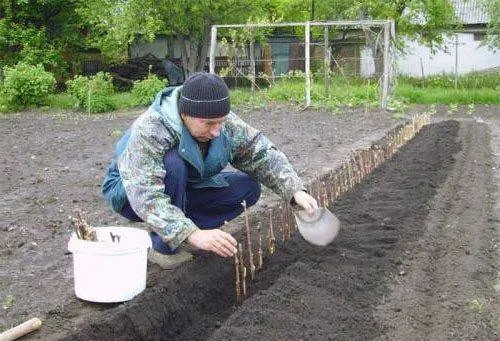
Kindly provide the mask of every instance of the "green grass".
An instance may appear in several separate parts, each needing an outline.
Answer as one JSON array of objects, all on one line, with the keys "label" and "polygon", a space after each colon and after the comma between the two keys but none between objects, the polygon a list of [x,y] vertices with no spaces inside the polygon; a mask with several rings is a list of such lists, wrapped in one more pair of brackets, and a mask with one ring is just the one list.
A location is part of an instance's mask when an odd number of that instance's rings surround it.
[{"label": "green grass", "polygon": [[[372,80],[366,80],[349,83],[339,78],[340,79],[332,79],[328,87],[328,93],[325,93],[325,87],[322,80],[312,81],[311,94],[311,100],[314,107],[321,107],[328,110],[344,106],[352,107],[362,105],[378,106],[378,91],[376,82]],[[262,88],[254,93],[248,88],[240,88],[231,90],[231,100],[234,105],[249,105],[254,108],[263,107],[269,102],[282,103],[290,103],[298,105],[302,105],[305,101],[305,79],[283,79],[277,81],[274,85],[268,88]]]},{"label": "green grass", "polygon": [[[47,107],[50,109],[63,109],[61,110],[74,109],[75,107],[75,101],[72,97],[65,93],[59,93],[50,95],[47,102]],[[131,94],[130,92],[118,92],[113,94],[111,101],[117,106],[117,110],[121,110],[129,108],[134,107]]]},{"label": "green grass", "polygon": [[[472,72],[467,74],[461,75],[457,78],[457,89],[482,89],[486,88],[495,89],[500,89],[500,72],[496,71],[491,72]],[[438,88],[444,88],[455,89],[455,77],[451,74],[441,74],[430,76],[425,78],[421,78],[402,76],[398,78],[399,82],[412,85],[416,87],[425,88],[425,87]]]},{"label": "green grass", "polygon": [[135,107],[136,105],[133,104],[133,100],[130,92],[118,92],[120,93],[115,93],[112,97],[112,102],[116,105],[117,109],[118,110]]},{"label": "green grass", "polygon": [[398,82],[396,88],[396,97],[404,99],[406,103],[435,104],[500,104],[500,72],[495,71],[493,72],[474,72],[459,76],[457,80],[457,87],[455,90],[455,77],[450,74],[444,74],[432,76],[423,79],[403,76],[398,78]]},{"label": "green grass", "polygon": [[50,108],[59,109],[69,109],[74,107],[74,101],[70,96],[65,93],[59,93],[57,94],[53,94],[49,95],[47,102],[47,106]]},{"label": "green grass", "polygon": [[405,102],[415,104],[500,104],[500,90],[490,89],[491,88],[475,89],[455,89],[432,87],[421,88],[408,84],[399,84],[396,88],[396,98],[403,98]]},{"label": "green grass", "polygon": [[[425,80],[407,77],[400,77],[395,88],[395,101],[411,104],[459,104],[463,105],[478,104],[500,104],[500,72],[481,73],[475,72],[459,77],[458,82],[458,89],[455,89],[454,77],[447,75],[441,75],[430,77]],[[325,95],[323,80],[319,78],[312,82],[311,99],[314,107],[322,107],[328,109],[332,109],[345,106],[352,107],[364,105],[373,106],[379,106],[379,92],[376,80],[371,80],[356,78],[347,80],[341,77],[333,77],[330,81],[327,95]],[[236,103],[249,103],[254,106],[269,102],[294,102],[298,104],[305,102],[305,79],[289,79],[285,78],[276,82],[274,86],[257,92],[252,96],[248,89],[241,89],[232,92]]]},{"label": "green grass", "polygon": [[[500,71],[482,73],[476,72],[461,76],[458,80],[458,89],[455,89],[454,77],[450,75],[441,75],[429,77],[425,79],[406,77],[399,77],[395,89],[395,96],[390,103],[423,104],[444,104],[463,105],[486,104],[500,104]],[[377,81],[372,79],[353,78],[348,80],[340,76],[335,76],[330,79],[327,95],[325,91],[323,77],[313,78],[312,82],[311,95],[312,106],[336,112],[339,108],[346,107],[366,106],[375,107],[379,106],[379,91]],[[241,88],[231,89],[231,101],[234,106],[249,106],[254,109],[264,108],[269,103],[283,103],[301,106],[305,103],[305,78],[300,76],[279,78],[271,87],[262,87],[253,93],[249,88]],[[65,110],[74,109],[74,100],[65,93],[49,95],[48,101],[42,110],[51,110],[56,109]],[[118,92],[112,95],[111,100],[119,111],[135,106],[130,92]],[[9,112],[9,108],[0,95],[0,112]]]}]

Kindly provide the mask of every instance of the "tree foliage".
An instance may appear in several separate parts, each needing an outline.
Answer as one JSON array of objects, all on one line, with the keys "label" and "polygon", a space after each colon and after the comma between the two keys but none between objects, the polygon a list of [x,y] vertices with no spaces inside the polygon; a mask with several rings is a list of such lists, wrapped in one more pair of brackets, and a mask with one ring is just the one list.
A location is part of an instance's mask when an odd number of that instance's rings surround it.
[{"label": "tree foliage", "polygon": [[327,20],[333,21],[338,20],[391,19],[395,21],[397,31],[399,36],[405,35],[417,39],[434,48],[443,42],[442,33],[457,24],[451,0],[305,0],[274,0],[275,5],[286,21]]},{"label": "tree foliage", "polygon": [[138,40],[151,41],[158,35],[172,36],[181,46],[183,67],[189,74],[203,69],[209,46],[211,28],[212,24],[228,24],[245,22],[251,18],[266,16],[267,0],[191,0],[175,1],[153,0],[130,0],[126,1],[114,0],[89,0],[80,8],[79,13],[89,21],[94,39],[91,43],[109,56],[113,54],[117,55],[125,53],[130,43]]},{"label": "tree foliage", "polygon": [[77,0],[0,0],[0,60],[3,65],[14,65],[21,61],[33,65],[41,64],[55,72],[58,77],[67,76],[77,52],[85,48],[85,44],[83,38],[85,25],[80,19],[76,11]]},{"label": "tree foliage", "polygon": [[500,0],[478,0],[483,9],[487,13],[489,18],[489,22],[487,32],[487,44],[493,49],[500,49]]},{"label": "tree foliage", "polygon": [[183,68],[189,73],[203,69],[209,46],[211,24],[228,24],[267,20],[278,18],[283,21],[330,20],[388,19],[395,20],[398,33],[417,38],[431,46],[438,46],[442,41],[442,32],[456,24],[453,8],[450,0],[238,0],[191,0],[175,1],[153,0],[89,0],[81,3],[79,12],[86,20],[91,28],[92,45],[101,49],[105,54],[116,59],[126,56],[128,47],[132,42],[140,40],[149,41],[160,35],[173,37],[181,47]]},{"label": "tree foliage", "polygon": [[[122,60],[128,58],[128,48],[133,42],[154,40],[158,36],[170,36],[181,48],[182,64],[188,75],[204,68],[209,47],[211,24],[239,24],[249,22],[328,20],[395,19],[398,36],[406,35],[418,39],[432,47],[439,46],[443,38],[442,33],[457,24],[451,0],[177,0],[0,0],[0,67],[24,62],[34,65],[42,63],[46,69],[53,71],[60,80],[77,69],[82,52],[91,47],[99,49],[104,55],[113,60]],[[490,16],[489,34],[491,45],[500,46],[499,32],[500,28],[500,0],[478,0]]]}]

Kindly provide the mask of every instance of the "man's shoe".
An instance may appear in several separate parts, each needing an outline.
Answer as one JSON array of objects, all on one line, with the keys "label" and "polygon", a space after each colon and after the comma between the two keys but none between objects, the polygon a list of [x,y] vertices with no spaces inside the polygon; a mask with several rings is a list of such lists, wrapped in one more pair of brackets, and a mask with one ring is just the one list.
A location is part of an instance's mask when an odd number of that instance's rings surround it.
[{"label": "man's shoe", "polygon": [[174,254],[163,254],[156,251],[151,248],[148,253],[148,259],[149,261],[158,265],[163,269],[172,269],[180,265],[193,259],[193,255],[190,253],[182,250]]}]

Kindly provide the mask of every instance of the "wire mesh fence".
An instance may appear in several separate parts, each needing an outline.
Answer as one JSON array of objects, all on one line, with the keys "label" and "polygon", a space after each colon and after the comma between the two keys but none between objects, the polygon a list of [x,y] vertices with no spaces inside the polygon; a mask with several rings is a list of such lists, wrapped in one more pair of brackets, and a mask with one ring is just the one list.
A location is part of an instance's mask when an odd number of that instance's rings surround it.
[{"label": "wire mesh fence", "polygon": [[[381,107],[386,107],[393,86],[394,72],[394,24],[390,21],[361,21],[357,22],[321,22],[231,25],[216,25],[212,27],[212,34],[209,71],[224,77],[229,86],[235,87],[246,86],[250,87],[255,91],[274,87],[285,82],[290,88],[291,95],[296,94],[295,100],[304,101],[306,105],[310,105],[312,101],[319,102],[338,97],[339,93],[349,96],[360,89],[360,84],[367,93],[366,100],[379,102]],[[302,86],[304,91],[298,92],[292,90]]]}]

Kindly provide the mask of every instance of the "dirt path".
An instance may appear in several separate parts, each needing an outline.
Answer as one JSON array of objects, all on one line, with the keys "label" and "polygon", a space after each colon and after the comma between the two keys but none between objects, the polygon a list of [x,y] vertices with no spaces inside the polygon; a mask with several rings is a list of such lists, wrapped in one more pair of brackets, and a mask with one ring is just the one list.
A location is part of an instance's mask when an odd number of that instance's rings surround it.
[{"label": "dirt path", "polygon": [[497,334],[498,325],[493,323],[498,317],[497,305],[490,300],[494,295],[492,285],[496,275],[495,250],[495,227],[491,224],[493,200],[491,196],[495,189],[492,179],[493,166],[489,144],[490,138],[487,125],[473,122],[462,122],[459,129],[457,139],[461,149],[454,157],[455,165],[437,194],[429,204],[433,208],[425,222],[421,222],[422,236],[413,245],[409,245],[409,253],[402,256],[400,269],[408,275],[393,277],[391,293],[386,303],[380,307],[383,328],[387,331],[383,338],[399,340],[477,339],[482,340],[494,339]]},{"label": "dirt path", "polygon": [[[195,261],[167,273],[152,265],[148,268],[148,289],[131,302],[115,305],[99,305],[76,300],[72,291],[71,255],[65,251],[70,231],[67,216],[76,205],[89,210],[91,223],[129,225],[108,210],[100,196],[99,186],[113,147],[116,130],[123,130],[133,119],[133,115],[73,120],[34,115],[2,119],[0,129],[0,146],[3,176],[0,183],[4,199],[0,204],[1,277],[0,294],[3,304],[9,295],[14,298],[12,305],[0,312],[0,325],[5,327],[39,315],[44,321],[44,327],[30,338],[37,339],[103,339],[125,340],[148,339],[220,340],[235,339],[317,340],[334,339],[496,339],[498,335],[498,275],[499,200],[500,132],[496,107],[486,107],[482,116],[487,124],[478,123],[463,115],[460,121],[446,121],[428,126],[391,161],[382,166],[332,207],[341,219],[344,230],[328,249],[313,248],[296,235],[278,250],[277,255],[266,260],[265,267],[249,287],[250,296],[241,307],[235,307],[233,262],[198,253]],[[244,111],[240,115],[262,130],[287,154],[302,176],[310,182],[317,174],[337,167],[354,150],[367,147],[398,123],[387,114],[360,110],[339,117],[323,112],[294,112],[280,106],[265,112]],[[267,192],[253,211],[255,222],[262,210],[274,204],[277,199]]]}]

